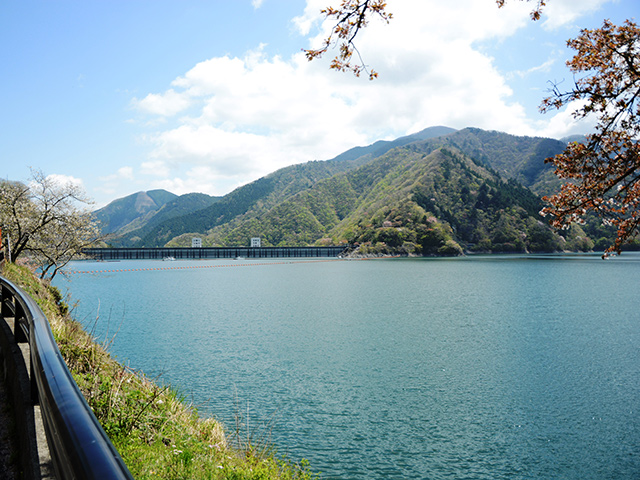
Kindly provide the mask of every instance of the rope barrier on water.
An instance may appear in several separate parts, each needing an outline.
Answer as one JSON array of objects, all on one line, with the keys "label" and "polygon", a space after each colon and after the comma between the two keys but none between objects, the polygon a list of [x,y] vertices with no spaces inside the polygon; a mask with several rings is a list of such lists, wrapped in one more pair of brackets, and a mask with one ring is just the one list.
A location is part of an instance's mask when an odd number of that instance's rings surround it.
[{"label": "rope barrier on water", "polygon": [[[74,270],[66,271],[67,274],[88,274],[111,273],[133,272],[150,271],[177,270],[193,269],[214,268],[245,267],[252,266],[275,265],[301,264],[306,263],[334,262],[341,261],[346,261],[346,259],[325,259],[321,260],[306,260],[281,262],[241,263],[233,264],[211,265],[182,266],[168,267],[140,268],[100,270],[89,270],[85,271],[81,270]],[[355,259],[349,259],[349,261],[356,260],[367,260],[370,258],[359,258]]]}]

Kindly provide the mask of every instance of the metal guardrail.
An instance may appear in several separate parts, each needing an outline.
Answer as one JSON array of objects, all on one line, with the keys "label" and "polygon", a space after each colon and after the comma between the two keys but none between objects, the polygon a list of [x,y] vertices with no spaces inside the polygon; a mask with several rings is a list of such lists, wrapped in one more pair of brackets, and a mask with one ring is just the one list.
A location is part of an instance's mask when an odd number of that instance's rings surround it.
[{"label": "metal guardrail", "polygon": [[80,391],[65,363],[55,341],[47,319],[35,301],[19,287],[0,276],[1,318],[14,317],[14,336],[16,342],[28,342],[30,347],[31,395],[34,402],[39,403],[48,445],[58,479],[108,480],[134,479],[99,423]]}]

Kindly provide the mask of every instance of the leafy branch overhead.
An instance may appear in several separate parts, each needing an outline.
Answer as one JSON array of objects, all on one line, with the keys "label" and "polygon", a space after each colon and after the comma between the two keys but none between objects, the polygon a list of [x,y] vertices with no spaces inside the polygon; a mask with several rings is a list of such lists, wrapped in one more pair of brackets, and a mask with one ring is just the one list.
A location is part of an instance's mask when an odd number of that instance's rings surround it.
[{"label": "leafy branch overhead", "polygon": [[[366,27],[368,23],[368,16],[372,14],[377,15],[388,23],[392,18],[392,14],[386,11],[386,2],[379,0],[368,0],[364,1],[350,0],[343,0],[339,9],[329,7],[320,11],[327,18],[335,19],[336,22],[329,35],[324,41],[321,49],[304,50],[309,61],[323,56],[331,46],[338,46],[339,52],[332,61],[330,68],[340,71],[352,71],[357,77],[364,71],[368,73],[370,81],[379,75],[373,69],[369,70],[365,65],[354,43],[355,38],[362,28]],[[359,63],[353,63],[353,56],[355,52],[358,57]]]},{"label": "leafy branch overhead", "polygon": [[[530,15],[532,20],[536,21],[540,19],[541,17],[542,8],[546,5],[545,0],[519,0],[529,2],[533,1],[536,3],[536,7],[531,11]],[[501,8],[507,3],[507,0],[496,0],[498,7]]]},{"label": "leafy branch overhead", "polygon": [[569,41],[568,46],[577,52],[567,64],[576,79],[573,88],[567,92],[562,92],[555,86],[551,97],[544,100],[541,107],[542,111],[557,109],[576,101],[583,102],[583,106],[573,114],[578,119],[594,114],[597,119],[595,133],[588,135],[586,143],[573,143],[561,154],[549,160],[555,165],[557,176],[566,181],[560,192],[545,199],[551,204],[542,211],[551,216],[551,224],[558,228],[567,228],[573,222],[583,223],[585,214],[593,212],[600,216],[605,224],[617,227],[617,237],[614,244],[605,253],[620,252],[622,246],[637,235],[640,227],[640,149],[638,142],[640,135],[640,30],[636,24],[628,20],[620,27],[606,20],[600,29],[584,29],[577,38]]},{"label": "leafy branch overhead", "polygon": [[[387,11],[387,2],[380,0],[343,0],[339,8],[327,7],[319,12],[327,18],[335,21],[330,33],[323,43],[322,47],[318,49],[303,49],[309,61],[320,58],[331,48],[338,47],[338,53],[331,62],[330,68],[341,72],[350,71],[358,78],[362,72],[368,73],[369,80],[377,79],[378,73],[366,66],[360,53],[356,47],[354,41],[359,32],[368,25],[370,16],[377,16],[387,23],[393,18],[393,14]],[[545,0],[519,0],[528,2],[535,1],[537,5],[531,13],[532,20],[540,19],[542,9],[545,5]],[[499,8],[504,6],[507,0],[495,0]],[[354,52],[358,61],[354,63]]]}]

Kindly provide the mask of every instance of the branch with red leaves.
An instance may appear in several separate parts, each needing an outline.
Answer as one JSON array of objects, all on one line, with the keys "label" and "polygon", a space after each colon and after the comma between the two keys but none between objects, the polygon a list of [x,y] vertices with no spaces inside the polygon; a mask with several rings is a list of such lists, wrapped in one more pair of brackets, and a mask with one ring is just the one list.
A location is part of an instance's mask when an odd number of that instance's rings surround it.
[{"label": "branch with red leaves", "polygon": [[[533,0],[536,2],[536,6],[530,14],[532,20],[536,21],[540,19],[541,17],[542,8],[546,5],[546,0]],[[507,0],[496,0],[498,7],[501,8],[506,4]],[[531,0],[519,0],[528,2],[533,1]]]},{"label": "branch with red leaves", "polygon": [[[339,71],[351,71],[358,77],[363,71],[368,73],[370,80],[378,77],[378,73],[366,67],[354,43],[355,36],[368,24],[368,16],[375,14],[388,23],[392,18],[392,14],[386,11],[386,2],[379,0],[368,0],[364,1],[350,0],[343,0],[339,9],[329,7],[320,11],[327,18],[334,18],[336,22],[329,36],[324,40],[322,48],[314,50],[304,50],[309,61],[323,56],[331,46],[338,46],[338,55],[332,60],[330,68]],[[353,63],[353,56],[355,52],[360,63]]]},{"label": "branch with red leaves", "polygon": [[598,215],[606,225],[612,225],[618,230],[615,242],[605,252],[604,256],[620,252],[623,245],[633,239],[640,231],[640,101],[640,30],[636,24],[628,20],[620,27],[606,20],[601,28],[590,30],[585,28],[576,39],[568,41],[568,46],[577,52],[567,64],[575,77],[573,89],[563,93],[555,85],[551,97],[545,99],[540,107],[543,112],[560,108],[574,101],[586,102],[574,115],[577,119],[595,115],[598,120],[594,133],[587,136],[586,143],[571,143],[562,154],[547,160],[555,165],[557,177],[566,180],[559,193],[543,198],[550,204],[540,213],[551,216],[551,224],[557,228],[568,228],[572,222],[583,223],[585,214],[592,212]]},{"label": "branch with red leaves", "polygon": [[[358,78],[365,71],[368,75],[370,80],[377,78],[379,74],[366,66],[354,42],[355,38],[361,30],[367,26],[371,15],[377,15],[388,24],[394,16],[386,10],[387,5],[385,1],[379,0],[343,0],[339,8],[328,7],[320,11],[327,19],[334,19],[335,23],[328,37],[324,40],[321,49],[303,49],[309,61],[322,57],[330,47],[338,47],[338,53],[331,62],[330,68],[341,72],[350,71]],[[535,1],[537,5],[531,13],[532,20],[538,20],[541,16],[542,9],[545,5],[545,0],[519,0],[528,2]],[[495,0],[499,8],[504,6],[507,0]],[[354,53],[359,61],[353,64]]]}]

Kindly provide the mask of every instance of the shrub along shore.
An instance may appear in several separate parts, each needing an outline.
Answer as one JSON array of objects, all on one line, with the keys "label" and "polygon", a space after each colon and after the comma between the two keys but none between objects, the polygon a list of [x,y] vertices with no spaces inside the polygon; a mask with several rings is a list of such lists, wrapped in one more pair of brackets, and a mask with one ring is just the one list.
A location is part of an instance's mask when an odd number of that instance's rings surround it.
[{"label": "shrub along shore", "polygon": [[58,289],[38,280],[28,267],[5,263],[1,275],[22,287],[34,298],[49,320],[55,339],[72,375],[94,413],[136,479],[305,479],[317,478],[308,470],[308,463],[304,460],[296,464],[281,456],[263,439],[252,439],[251,434],[230,433],[214,418],[201,418],[196,409],[172,388],[158,384],[141,373],[119,363],[108,352],[108,345],[98,343],[79,323],[71,318],[68,307]]}]

